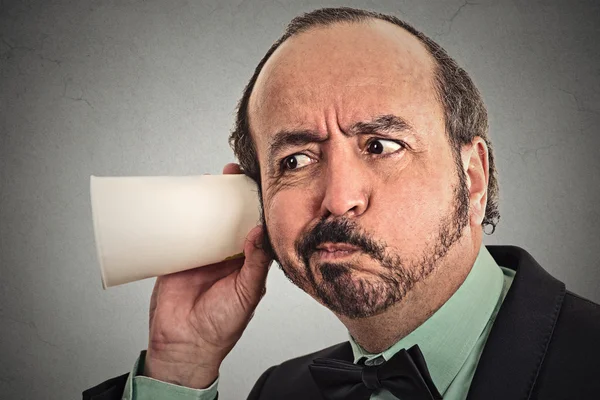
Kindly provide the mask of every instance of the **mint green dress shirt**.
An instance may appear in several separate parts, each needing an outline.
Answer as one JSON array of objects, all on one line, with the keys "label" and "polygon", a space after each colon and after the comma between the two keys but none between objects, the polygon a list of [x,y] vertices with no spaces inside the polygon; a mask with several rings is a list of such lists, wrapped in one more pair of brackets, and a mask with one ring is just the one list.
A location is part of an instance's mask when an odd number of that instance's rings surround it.
[{"label": "mint green dress shirt", "polygon": [[[483,244],[482,244],[474,265],[464,282],[445,304],[420,326],[382,353],[372,354],[367,352],[348,334],[356,364],[363,357],[366,365],[377,365],[389,359],[400,350],[418,344],[425,358],[432,379],[444,399],[449,400],[465,399],[486,341],[501,305],[509,289],[515,274],[513,270],[498,266]],[[219,378],[207,389],[193,389],[164,382],[142,375],[146,350],[143,350],[134,365],[125,387],[122,400],[215,400]],[[384,388],[371,394],[370,400],[399,400]]]}]

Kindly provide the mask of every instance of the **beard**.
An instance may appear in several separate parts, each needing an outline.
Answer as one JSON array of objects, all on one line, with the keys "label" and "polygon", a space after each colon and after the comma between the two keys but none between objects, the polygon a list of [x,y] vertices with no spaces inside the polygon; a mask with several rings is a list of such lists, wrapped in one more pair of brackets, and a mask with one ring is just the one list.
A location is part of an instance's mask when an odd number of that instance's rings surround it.
[{"label": "beard", "polygon": [[[291,258],[276,254],[267,229],[263,231],[263,248],[279,265],[287,279],[302,290],[312,295],[318,301],[336,314],[351,319],[371,317],[383,312],[393,305],[403,300],[415,285],[429,276],[455,243],[462,237],[462,233],[469,221],[469,194],[466,181],[466,177],[461,164],[457,161],[458,182],[454,189],[454,202],[448,214],[439,221],[436,234],[430,242],[426,243],[422,254],[414,260],[407,260],[399,254],[388,247],[385,242],[373,239],[367,232],[362,231],[355,222],[344,217],[334,220],[321,220],[314,227],[295,242],[295,254],[301,262],[301,268],[297,268]],[[369,278],[352,277],[356,267],[351,262],[320,262],[317,267],[321,274],[321,281],[318,283],[310,266],[310,258],[317,251],[317,247],[325,242],[344,243],[354,246],[379,264],[382,272],[372,272]],[[263,226],[267,227],[263,214],[262,218]]]}]

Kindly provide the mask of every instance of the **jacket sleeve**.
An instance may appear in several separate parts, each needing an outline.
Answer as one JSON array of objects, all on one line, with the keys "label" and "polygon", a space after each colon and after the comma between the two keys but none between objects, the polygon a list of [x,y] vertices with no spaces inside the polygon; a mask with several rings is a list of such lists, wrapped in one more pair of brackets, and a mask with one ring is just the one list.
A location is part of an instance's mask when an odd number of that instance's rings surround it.
[{"label": "jacket sleeve", "polygon": [[108,380],[94,387],[88,389],[83,392],[83,400],[121,400],[128,378],[129,373],[119,376]]},{"label": "jacket sleeve", "polygon": [[131,372],[108,380],[94,387],[83,392],[83,400],[147,400],[151,399],[188,400],[217,400],[218,396],[217,387],[219,379],[217,378],[209,388],[200,390],[180,386],[143,376],[142,373],[144,366],[146,352],[144,349],[140,354],[133,367]]},{"label": "jacket sleeve", "polygon": [[[88,389],[83,392],[83,400],[122,400],[126,390],[126,386],[130,373],[129,373],[110,379],[92,388]],[[163,398],[176,399],[180,398],[186,400],[191,398],[187,392],[174,390],[172,386],[157,381],[158,386],[162,384],[165,386],[154,387],[150,386],[144,389],[146,392],[150,391],[151,395],[149,396],[143,394],[135,396],[134,400],[142,400],[145,398]],[[214,396],[213,400],[218,400],[218,391]],[[198,399],[202,399],[202,393],[198,397],[194,396],[193,398]],[[184,387],[183,390],[191,390]],[[168,393],[166,398],[164,392]],[[208,395],[211,397],[214,395]],[[160,391],[163,393],[158,393]]]},{"label": "jacket sleeve", "polygon": [[253,387],[246,400],[257,400],[261,399],[261,396],[264,385],[271,373],[278,365],[271,367],[264,372],[259,378]]}]

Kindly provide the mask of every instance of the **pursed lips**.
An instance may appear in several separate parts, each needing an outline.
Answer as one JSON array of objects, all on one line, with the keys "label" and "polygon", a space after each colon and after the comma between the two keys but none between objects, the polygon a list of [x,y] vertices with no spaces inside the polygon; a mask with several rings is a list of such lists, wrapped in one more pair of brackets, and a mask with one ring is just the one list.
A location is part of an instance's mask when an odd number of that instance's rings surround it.
[{"label": "pursed lips", "polygon": [[348,256],[359,251],[358,247],[350,245],[343,243],[327,243],[317,246],[317,250],[315,254],[320,260],[327,259],[334,259]]}]

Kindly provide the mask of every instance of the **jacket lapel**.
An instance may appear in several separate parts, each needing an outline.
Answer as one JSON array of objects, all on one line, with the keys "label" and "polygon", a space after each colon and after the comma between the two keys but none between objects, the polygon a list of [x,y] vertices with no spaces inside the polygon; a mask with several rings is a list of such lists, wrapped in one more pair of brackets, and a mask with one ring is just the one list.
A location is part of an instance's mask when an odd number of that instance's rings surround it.
[{"label": "jacket lapel", "polygon": [[516,270],[516,274],[510,289],[502,305],[483,351],[468,394],[467,400],[529,399],[553,332],[565,293],[565,285],[550,275],[523,249],[513,246],[486,246],[498,265]]}]

